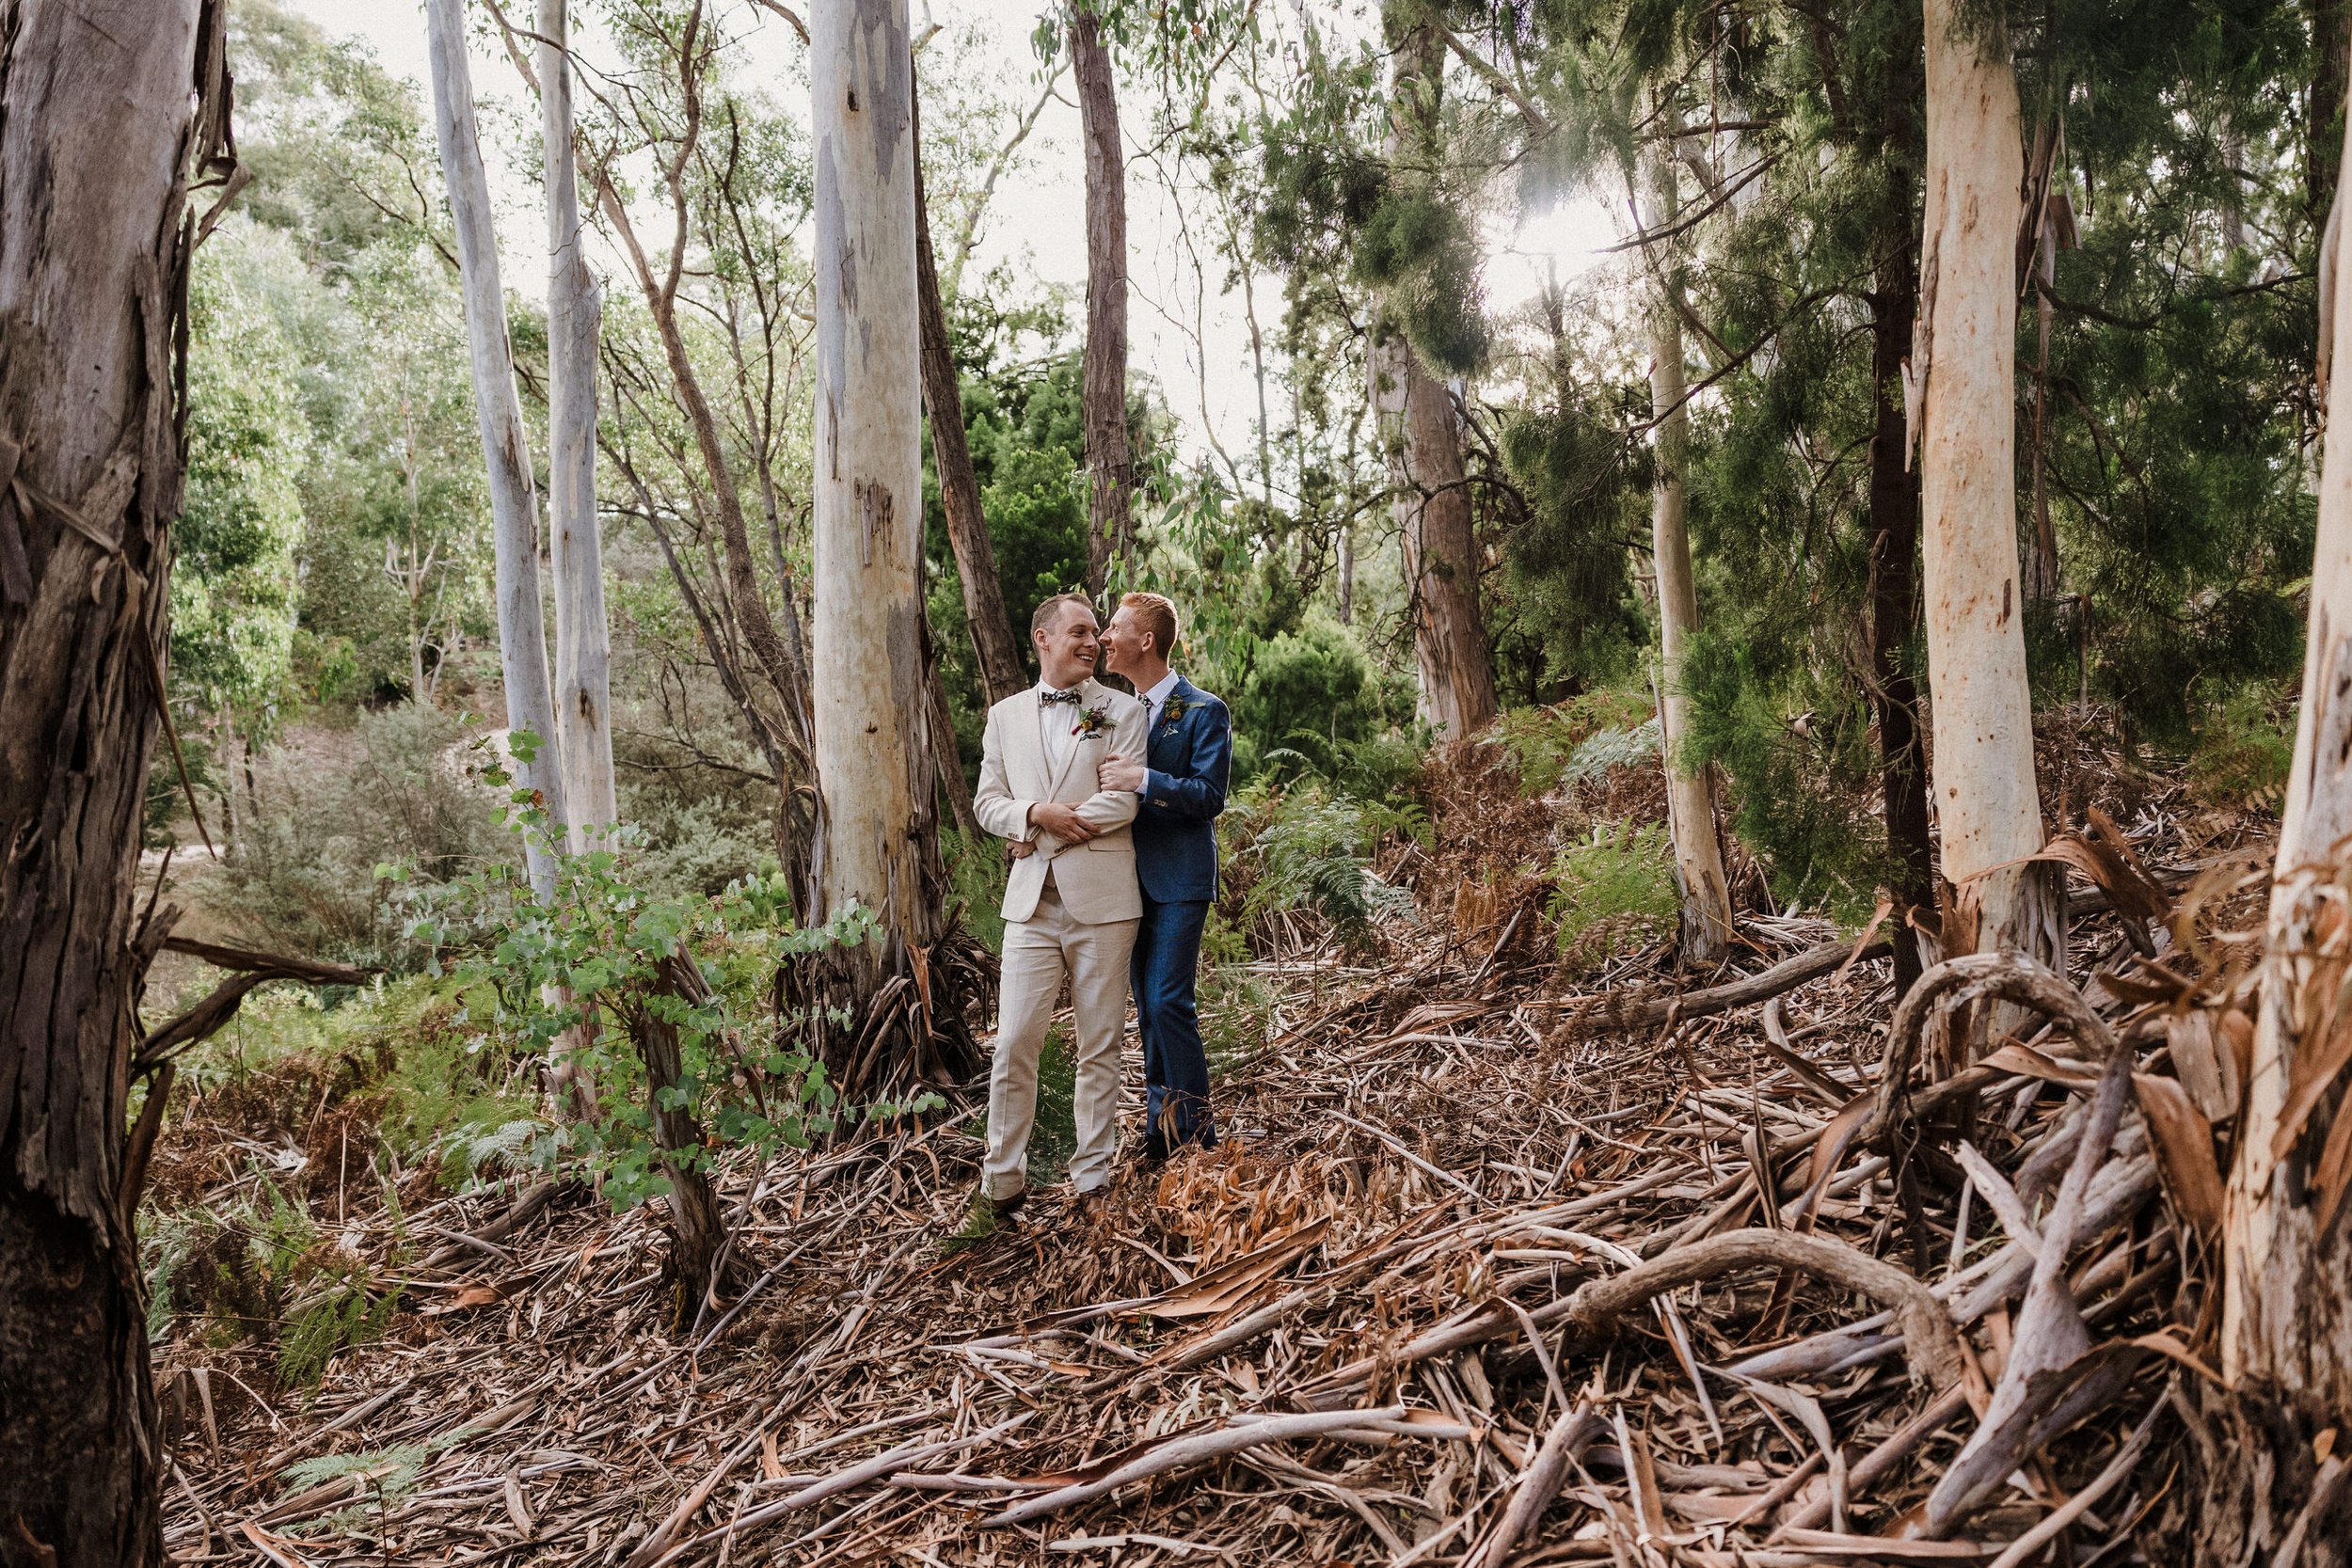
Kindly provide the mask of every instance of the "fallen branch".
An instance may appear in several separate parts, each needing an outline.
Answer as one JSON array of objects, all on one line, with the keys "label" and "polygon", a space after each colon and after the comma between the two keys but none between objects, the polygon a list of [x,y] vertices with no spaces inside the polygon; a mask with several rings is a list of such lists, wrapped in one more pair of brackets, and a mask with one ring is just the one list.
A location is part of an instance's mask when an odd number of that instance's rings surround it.
[{"label": "fallen branch", "polygon": [[1564,1302],[1533,1314],[1539,1323],[1565,1321],[1594,1339],[1610,1337],[1623,1315],[1666,1291],[1744,1267],[1795,1268],[1866,1295],[1893,1309],[1905,1336],[1905,1349],[1915,1377],[1945,1388],[1960,1381],[1963,1361],[1959,1338],[1945,1308],[1925,1284],[1904,1270],[1824,1236],[1762,1229],[1730,1231],[1686,1245],[1613,1276],[1587,1282]]},{"label": "fallen branch", "polygon": [[1847,942],[1830,942],[1806,950],[1756,974],[1715,987],[1666,996],[1587,998],[1574,997],[1548,999],[1552,1006],[1571,1009],[1564,1026],[1574,1036],[1657,1027],[1674,1021],[1707,1016],[1772,999],[1805,983],[1832,974],[1851,959],[1867,961],[1891,957],[1892,943],[1883,941],[1868,944],[1857,955]]},{"label": "fallen branch", "polygon": [[1348,1409],[1281,1416],[1198,1433],[1165,1443],[1100,1477],[1025,1500],[982,1521],[985,1528],[1017,1525],[1086,1502],[1133,1482],[1219,1458],[1260,1445],[1300,1438],[1331,1436],[1352,1428],[1361,1429],[1404,1421],[1406,1406],[1394,1405],[1375,1409]]}]

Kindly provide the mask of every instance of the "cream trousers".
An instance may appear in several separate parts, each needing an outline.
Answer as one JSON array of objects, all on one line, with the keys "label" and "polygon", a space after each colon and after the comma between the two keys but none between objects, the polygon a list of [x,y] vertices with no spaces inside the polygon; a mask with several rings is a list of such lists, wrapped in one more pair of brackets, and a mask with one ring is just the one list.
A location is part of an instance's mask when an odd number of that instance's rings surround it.
[{"label": "cream trousers", "polygon": [[1025,1155],[1035,1124],[1040,1054],[1065,977],[1073,998],[1074,1111],[1076,1148],[1068,1168],[1073,1187],[1082,1194],[1107,1186],[1116,1145],[1116,1120],[1131,957],[1139,923],[1136,918],[1089,925],[1071,916],[1050,881],[1030,919],[1005,925],[997,1034],[992,1069],[982,1190],[992,1198],[1011,1197],[1025,1186]]}]

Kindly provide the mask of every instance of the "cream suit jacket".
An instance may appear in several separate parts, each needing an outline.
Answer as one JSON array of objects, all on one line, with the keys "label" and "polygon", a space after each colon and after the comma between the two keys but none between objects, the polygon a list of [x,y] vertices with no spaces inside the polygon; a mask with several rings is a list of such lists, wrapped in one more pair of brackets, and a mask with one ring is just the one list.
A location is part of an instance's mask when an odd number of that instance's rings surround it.
[{"label": "cream suit jacket", "polygon": [[[1139,809],[1136,793],[1097,789],[1097,768],[1112,752],[1140,759],[1147,740],[1146,711],[1142,702],[1089,679],[1081,684],[1078,709],[1099,708],[1109,722],[1095,734],[1079,739],[1058,768],[1049,762],[1042,724],[1076,722],[1070,705],[1055,705],[1050,720],[1033,687],[999,702],[989,710],[975,811],[981,827],[997,837],[1033,842],[1037,852],[1013,862],[1001,911],[1007,921],[1026,922],[1035,911],[1049,867],[1063,904],[1073,917],[1088,925],[1141,918],[1141,899],[1129,825]],[[1028,809],[1039,801],[1069,803],[1102,832],[1083,845],[1070,846],[1029,825]]]}]

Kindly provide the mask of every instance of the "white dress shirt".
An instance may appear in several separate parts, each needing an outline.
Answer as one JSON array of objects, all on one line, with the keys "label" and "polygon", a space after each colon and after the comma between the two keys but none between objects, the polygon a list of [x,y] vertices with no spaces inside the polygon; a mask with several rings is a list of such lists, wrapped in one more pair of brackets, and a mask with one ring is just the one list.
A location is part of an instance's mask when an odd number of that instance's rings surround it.
[{"label": "white dress shirt", "polygon": [[1180,678],[1179,673],[1172,669],[1149,690],[1140,694],[1147,710],[1146,736],[1157,728],[1163,707],[1174,690]]},{"label": "white dress shirt", "polygon": [[1057,689],[1041,681],[1035,689],[1039,695],[1041,733],[1050,770],[1058,771],[1075,748],[1078,739],[1073,732],[1087,705],[1082,694],[1076,702],[1045,703],[1043,695]]}]

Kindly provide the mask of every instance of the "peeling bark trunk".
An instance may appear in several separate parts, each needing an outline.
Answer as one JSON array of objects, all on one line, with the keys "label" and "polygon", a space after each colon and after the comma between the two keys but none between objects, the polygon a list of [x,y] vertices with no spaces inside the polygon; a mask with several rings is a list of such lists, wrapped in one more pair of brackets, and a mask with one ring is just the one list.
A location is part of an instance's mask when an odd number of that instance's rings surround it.
[{"label": "peeling bark trunk", "polygon": [[[1660,713],[1669,819],[1679,884],[1682,959],[1700,966],[1719,965],[1728,953],[1731,915],[1709,773],[1686,765],[1690,705],[1681,681],[1687,641],[1698,628],[1698,610],[1686,521],[1685,472],[1689,443],[1685,355],[1671,258],[1659,262],[1659,293],[1650,310],[1651,382],[1655,433],[1652,544],[1657,576],[1661,662]],[[1663,151],[1655,155],[1650,174],[1655,206],[1646,226],[1655,230],[1672,225],[1677,205],[1672,164]]]},{"label": "peeling bark trunk", "polygon": [[1128,271],[1124,167],[1111,61],[1095,13],[1082,2],[1069,29],[1085,152],[1088,272],[1088,324],[1082,382],[1087,462],[1090,479],[1089,593],[1099,599],[1111,581],[1115,563],[1123,571],[1136,546],[1133,511],[1134,460],[1127,421]]},{"label": "peeling bark trunk", "polygon": [[[2345,1140],[2352,1137],[2352,1109],[2342,1087],[2317,1079],[2299,1096],[2319,1056],[2351,1022],[2339,1003],[2347,971],[2345,934],[2352,900],[2352,421],[2331,417],[2325,438],[2305,671],[2296,747],[2280,830],[2245,1114],[2229,1196],[2222,1351],[2225,1378],[2276,1416],[2271,1438],[2278,1495],[2251,1499],[2282,1521],[2312,1482],[2311,1439],[2352,1411],[2352,1230],[2344,1224]],[[2337,268],[2331,323],[2334,363],[2345,365],[2352,316],[2352,269]],[[2352,1531],[2340,1528],[2323,1537],[2335,1543],[2319,1560],[2343,1561]],[[2336,1518],[2344,1523],[2352,1504],[2339,1497]]]},{"label": "peeling bark trunk", "polygon": [[51,0],[8,8],[0,56],[0,1555],[12,1564],[147,1565],[164,1561],[159,1511],[164,1477],[134,1219],[143,1162],[125,1144],[136,993],[166,924],[132,927],[143,795],[163,693],[172,527],[183,499],[185,294],[191,234],[184,181],[229,176],[225,8],[195,0]]},{"label": "peeling bark trunk", "polygon": [[[1870,449],[1871,606],[1870,655],[1881,756],[1883,800],[1895,896],[1906,916],[1911,909],[1933,910],[1935,897],[1925,761],[1918,726],[1918,690],[1905,660],[1917,637],[1915,567],[1919,549],[1920,500],[1918,478],[1910,466],[1902,398],[1902,370],[1917,304],[1918,257],[1911,168],[1905,164],[1891,183],[1873,306],[1873,378],[1875,419]],[[1925,970],[1916,933],[1898,926],[1895,942],[1895,1000],[1906,994]],[[1911,113],[1908,95],[1891,108],[1901,118]],[[1909,141],[1903,126],[1895,125],[1889,135]]]},{"label": "peeling bark trunk", "polygon": [[[437,133],[459,262],[474,396],[492,499],[497,609],[506,713],[510,731],[530,731],[541,743],[533,759],[512,758],[516,784],[538,793],[559,841],[569,821],[545,644],[545,611],[538,574],[536,501],[527,438],[515,381],[490,198],[477,131],[464,33],[463,0],[428,0],[428,36]],[[554,893],[555,862],[546,847],[534,842],[525,846],[530,880],[542,900]]]},{"label": "peeling bark trunk", "polygon": [[1382,326],[1387,336],[1369,356],[1394,493],[1391,507],[1402,542],[1419,675],[1418,715],[1447,739],[1462,739],[1486,726],[1499,708],[1478,597],[1477,548],[1462,461],[1458,422],[1450,397],[1391,325]]},{"label": "peeling bark trunk", "polygon": [[597,353],[602,297],[582,253],[567,37],[566,0],[538,0],[537,44],[549,238],[548,337],[550,564],[556,590],[556,707],[572,850],[604,846],[618,814],[609,712],[610,641],[603,593],[596,485]]},{"label": "peeling bark trunk", "polygon": [[816,159],[817,386],[814,513],[816,749],[824,787],[827,843],[819,897],[828,917],[855,903],[880,914],[882,930],[862,960],[874,979],[899,969],[911,948],[932,941],[936,911],[924,885],[922,836],[935,833],[924,742],[926,689],[920,594],[920,350],[917,322],[912,75],[906,0],[850,0],[816,10],[811,59]]},{"label": "peeling bark trunk", "polygon": [[[1366,362],[1392,493],[1391,506],[1403,551],[1419,678],[1418,715],[1447,739],[1463,739],[1487,725],[1500,711],[1479,596],[1480,553],[1465,476],[1458,418],[1447,390],[1426,369],[1393,321],[1376,321]],[[1413,84],[1439,69],[1443,43],[1426,27],[1399,42],[1392,62],[1392,103],[1400,107],[1388,139],[1391,159],[1397,160],[1408,135],[1400,106],[1423,100]]]},{"label": "peeling bark trunk", "polygon": [[1028,678],[1011,629],[970,451],[930,230],[920,156],[918,110],[914,154],[917,256],[923,392],[949,538],[957,561],[964,608],[983,688],[991,705],[1022,689]]},{"label": "peeling bark trunk", "polygon": [[1969,951],[2022,952],[2063,974],[2063,887],[2048,867],[2012,864],[2045,842],[2036,791],[2031,710],[2023,634],[2014,469],[2015,248],[2023,165],[2019,111],[2005,34],[1952,0],[1925,0],[1927,148],[1922,322],[1913,372],[1923,380],[1920,464],[1935,802],[1940,823],[1944,879],[1956,890],[1944,922],[1946,958]]}]

